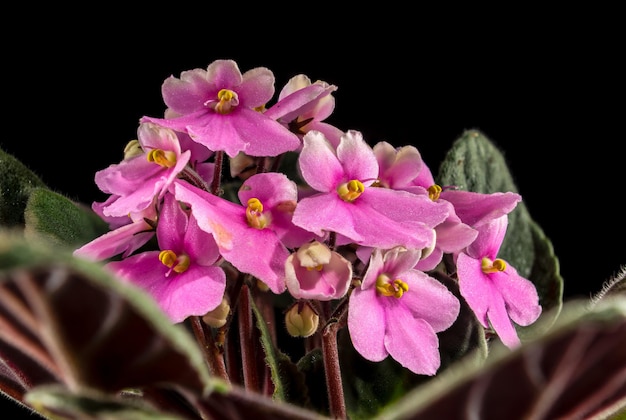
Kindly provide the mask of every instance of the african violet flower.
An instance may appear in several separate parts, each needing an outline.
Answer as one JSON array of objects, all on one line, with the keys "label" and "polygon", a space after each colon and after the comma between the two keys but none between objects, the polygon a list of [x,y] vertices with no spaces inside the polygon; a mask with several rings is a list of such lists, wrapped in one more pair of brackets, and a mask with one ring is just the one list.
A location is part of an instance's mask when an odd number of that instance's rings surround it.
[{"label": "african violet flower", "polygon": [[286,126],[293,132],[301,136],[312,130],[320,131],[335,148],[338,144],[343,131],[323,121],[333,113],[335,102],[332,93],[337,90],[336,86],[319,80],[313,83],[308,76],[301,74],[291,78],[279,93],[278,102],[265,111],[265,115],[278,121]]},{"label": "african violet flower", "polygon": [[533,283],[518,274],[515,268],[502,259],[497,258],[498,251],[504,238],[508,223],[508,215],[504,215],[478,225],[479,236],[465,251],[458,254],[457,261],[457,270],[460,292],[467,302],[479,321],[485,328],[492,327],[498,335],[503,344],[511,348],[518,346],[520,341],[512,321],[521,326],[528,326],[537,320],[543,310],[538,301],[538,293]]},{"label": "african violet flower", "polygon": [[456,253],[471,243],[477,236],[477,231],[465,223],[458,217],[452,204],[444,200],[440,200],[440,188],[435,184],[429,168],[423,161],[417,148],[413,146],[404,146],[400,148],[395,148],[387,142],[378,142],[373,148],[379,167],[377,184],[382,187],[406,191],[420,195],[426,195],[432,200],[444,205],[449,206],[448,215],[444,221],[434,227],[436,232],[436,242],[427,255],[423,255],[415,268],[424,271],[433,270],[442,260],[444,254]]},{"label": "african violet flower", "polygon": [[347,292],[352,278],[352,264],[340,254],[331,250],[324,244],[317,241],[313,241],[304,245],[289,256],[285,264],[286,284],[289,291],[292,296],[299,299],[315,299],[323,301],[342,298]]},{"label": "african violet flower", "polygon": [[281,124],[259,111],[273,97],[275,77],[269,69],[262,67],[255,68],[242,74],[237,64],[232,60],[216,60],[209,65],[207,69],[195,69],[182,72],[179,79],[172,76],[165,80],[162,86],[162,94],[164,102],[177,117],[171,118],[155,118],[144,116],[141,121],[153,122],[166,127],[189,134],[192,140],[204,145],[212,151],[223,151],[232,158],[242,151],[251,156],[275,156],[300,147],[300,139]]},{"label": "african violet flower", "polygon": [[448,214],[449,206],[435,203],[426,196],[384,188],[377,188],[373,185],[377,179],[379,168],[371,147],[364,141],[360,132],[350,131],[343,135],[337,149],[333,148],[320,131],[310,131],[303,138],[304,143],[299,159],[299,165],[304,179],[316,192],[301,199],[294,212],[293,223],[320,236],[327,232],[334,232],[359,245],[384,248],[391,248],[399,245],[420,249],[432,246],[435,240],[434,226],[444,221]]},{"label": "african violet flower", "polygon": [[290,254],[282,240],[290,241],[294,244],[300,245],[299,241],[307,241],[315,235],[290,224],[290,214],[297,198],[297,191],[294,183],[281,173],[260,173],[251,177],[241,186],[243,205],[234,203],[183,182],[175,182],[174,191],[177,199],[191,206],[191,210],[197,219],[201,229],[213,235],[223,257],[239,270],[254,276],[263,282],[275,293],[279,294],[285,291],[285,262]]},{"label": "african violet flower", "polygon": [[349,333],[355,349],[366,359],[372,361],[381,361],[389,355],[403,366],[418,374],[435,375],[441,363],[437,333],[445,330],[451,326],[457,318],[460,308],[459,300],[441,283],[424,273],[413,268],[422,255],[419,250],[397,247],[386,251],[374,250],[360,287],[354,289],[349,299],[348,320]]},{"label": "african violet flower", "polygon": [[146,209],[156,197],[161,199],[173,181],[189,162],[191,151],[182,151],[179,141],[175,132],[167,128],[160,127],[151,123],[144,123],[139,125],[138,132],[138,139],[139,149],[133,156],[96,173],[95,180],[97,185],[103,192],[116,196],[116,200],[112,200],[101,210],[105,216],[123,216]]},{"label": "african violet flower", "polygon": [[142,252],[121,260],[108,263],[106,267],[122,279],[143,289],[150,294],[175,324],[193,315],[201,316],[219,306],[224,295],[226,280],[224,270],[217,265],[220,260],[218,248],[211,235],[206,233],[200,229],[193,214],[189,215],[174,198],[172,194],[167,193],[164,198],[164,202],[160,211],[156,234],[159,250]]}]

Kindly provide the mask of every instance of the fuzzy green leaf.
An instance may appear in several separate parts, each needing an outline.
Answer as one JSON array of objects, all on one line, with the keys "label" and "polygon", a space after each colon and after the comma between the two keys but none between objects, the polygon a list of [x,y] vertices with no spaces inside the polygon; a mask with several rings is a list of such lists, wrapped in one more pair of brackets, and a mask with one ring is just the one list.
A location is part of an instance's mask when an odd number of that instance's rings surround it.
[{"label": "fuzzy green leaf", "polygon": [[[507,261],[517,269],[518,273],[532,281],[536,286],[544,312],[555,319],[562,304],[563,280],[560,274],[558,260],[554,254],[551,242],[532,218],[523,200],[509,215],[509,223],[506,236],[500,249],[499,257]],[[476,130],[469,130],[456,140],[439,168],[438,183],[444,186],[455,186],[463,190],[488,194],[496,192],[518,192],[504,156],[492,141]],[[519,328],[522,337],[524,328]]]},{"label": "fuzzy green leaf", "polygon": [[30,238],[43,238],[55,245],[64,246],[74,249],[107,232],[108,226],[95,212],[82,204],[74,202],[63,196],[47,189],[41,188],[33,188],[28,199],[24,213],[25,225],[25,235]]},{"label": "fuzzy green leaf", "polygon": [[24,211],[29,196],[33,188],[41,187],[46,189],[46,186],[40,178],[13,156],[0,149],[0,226],[5,227],[17,227],[24,224]]},{"label": "fuzzy green leaf", "polygon": [[182,420],[186,418],[172,413],[166,413],[144,403],[140,399],[118,398],[91,392],[72,393],[65,388],[57,385],[48,385],[35,388],[26,395],[25,400],[28,405],[36,408],[37,412],[55,419],[80,419],[141,420]]}]

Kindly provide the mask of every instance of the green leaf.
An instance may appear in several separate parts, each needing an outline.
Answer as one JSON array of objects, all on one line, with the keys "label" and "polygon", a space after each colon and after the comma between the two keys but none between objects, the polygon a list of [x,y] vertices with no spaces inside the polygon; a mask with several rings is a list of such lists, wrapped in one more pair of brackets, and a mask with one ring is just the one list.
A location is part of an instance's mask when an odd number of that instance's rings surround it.
[{"label": "green leaf", "polygon": [[37,412],[55,419],[99,419],[122,420],[183,420],[185,417],[163,412],[146,404],[142,400],[127,398],[116,398],[93,392],[85,391],[78,393],[72,393],[62,386],[54,385],[48,385],[35,388],[26,395],[25,400],[28,405],[36,408]]},{"label": "green leaf", "polygon": [[72,201],[62,195],[43,188],[33,188],[28,199],[24,214],[25,222],[25,235],[29,238],[43,238],[53,245],[65,246],[72,249],[76,248],[107,232],[108,226],[93,210],[81,204]]},{"label": "green leaf", "polygon": [[[519,274],[533,282],[537,289],[545,316],[556,318],[562,305],[563,291],[563,280],[560,274],[558,260],[554,254],[551,242],[532,218],[523,200],[509,215],[509,223],[506,236],[500,249],[499,257],[507,261],[515,267]],[[498,192],[518,192],[504,156],[492,141],[476,130],[469,130],[456,140],[439,167],[438,183],[443,186],[455,186],[463,190],[488,194]],[[524,335],[523,328],[519,326],[520,337]]]},{"label": "green leaf", "polygon": [[4,150],[0,149],[0,227],[17,227],[24,224],[24,210],[29,196],[33,188],[41,187],[47,187],[39,177],[14,157],[6,153]]},{"label": "green leaf", "polygon": [[626,358],[626,296],[618,296],[601,302],[590,311],[586,300],[569,301],[565,304],[556,322],[536,326],[539,330],[548,332],[512,351],[500,344],[494,347],[485,363],[476,365],[475,360],[468,359],[468,363],[460,363],[443,372],[437,379],[408,393],[399,401],[385,409],[376,419],[392,419],[503,418],[535,418],[539,419],[578,418],[617,419],[617,413],[626,414]]},{"label": "green leaf", "polygon": [[[149,295],[137,288],[116,279],[99,264],[76,258],[62,248],[27,241],[20,235],[0,231],[0,345],[0,356],[3,360],[12,359],[0,369],[1,383],[12,388],[6,393],[21,402],[24,390],[53,381],[75,391],[90,389],[111,393],[127,388],[176,386],[201,395],[215,385],[217,380],[210,377],[202,354],[197,344],[186,329],[171,322]],[[23,358],[12,358],[17,353],[23,354]]]}]

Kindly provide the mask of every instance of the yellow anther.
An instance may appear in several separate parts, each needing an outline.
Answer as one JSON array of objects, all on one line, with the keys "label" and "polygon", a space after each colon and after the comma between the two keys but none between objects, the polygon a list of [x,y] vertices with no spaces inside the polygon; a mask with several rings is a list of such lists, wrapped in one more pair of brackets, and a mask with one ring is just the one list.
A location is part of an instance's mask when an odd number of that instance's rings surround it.
[{"label": "yellow anther", "polygon": [[321,264],[316,266],[310,267],[306,267],[307,271],[310,271],[315,270],[319,272],[320,271],[323,269],[323,265]]},{"label": "yellow anther", "polygon": [[352,180],[346,183],[342,183],[337,189],[338,194],[344,201],[349,202],[353,202],[357,198],[363,193],[365,188],[362,182],[358,180]]},{"label": "yellow anther", "polygon": [[486,257],[483,257],[481,264],[482,271],[486,274],[493,273],[501,271],[505,271],[506,267],[506,262],[500,259],[496,259],[493,261]]},{"label": "yellow anther", "polygon": [[433,201],[434,201],[438,200],[442,191],[442,189],[439,185],[435,184],[428,188],[428,192],[429,198]]},{"label": "yellow anther", "polygon": [[252,211],[261,212],[263,212],[263,205],[258,198],[250,198],[247,203],[248,208]]},{"label": "yellow anther", "polygon": [[227,114],[231,112],[233,107],[235,107],[239,104],[238,97],[237,93],[231,90],[227,89],[223,89],[218,92],[217,98],[218,97],[219,102],[214,104],[214,110],[221,114]]},{"label": "yellow anther", "polygon": [[168,168],[175,166],[177,161],[175,152],[170,151],[166,151],[159,149],[152,149],[147,155],[147,161],[155,163],[163,167]]},{"label": "yellow anther", "polygon": [[171,250],[164,250],[159,253],[159,259],[163,264],[177,273],[182,273],[186,271],[189,267],[190,263],[190,259],[188,255],[183,254],[179,256]]},{"label": "yellow anther", "polygon": [[394,279],[392,282],[387,274],[382,274],[377,277],[376,284],[376,289],[381,295],[386,296],[392,296],[398,298],[402,297],[404,293],[409,290],[408,284],[400,279]]},{"label": "yellow anther", "polygon": [[263,205],[258,198],[250,198],[247,203],[246,214],[247,221],[249,226],[259,229],[263,229],[268,225],[269,221],[267,216],[263,214]]}]

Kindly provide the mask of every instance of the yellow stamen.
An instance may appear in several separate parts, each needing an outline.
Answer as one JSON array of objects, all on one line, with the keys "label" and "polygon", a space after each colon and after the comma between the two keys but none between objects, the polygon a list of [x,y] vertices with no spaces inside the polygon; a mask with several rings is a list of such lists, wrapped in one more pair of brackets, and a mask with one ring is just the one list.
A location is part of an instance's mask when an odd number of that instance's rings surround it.
[{"label": "yellow stamen", "polygon": [[344,201],[349,202],[353,202],[357,198],[363,193],[365,188],[362,182],[358,180],[352,180],[346,183],[342,183],[337,189],[338,194]]},{"label": "yellow stamen", "polygon": [[166,151],[159,149],[152,149],[147,155],[147,161],[155,163],[163,167],[168,168],[172,167],[176,165],[177,158],[175,153],[171,151]]},{"label": "yellow stamen", "polygon": [[433,201],[434,201],[438,200],[442,191],[442,189],[439,185],[435,184],[428,188],[428,192],[429,198]]},{"label": "yellow stamen", "polygon": [[166,266],[171,269],[175,272],[179,274],[185,272],[189,268],[190,264],[190,257],[184,254],[177,256],[176,253],[171,250],[164,250],[159,253],[159,260]]},{"label": "yellow stamen", "polygon": [[506,267],[506,262],[500,259],[496,259],[493,261],[486,257],[483,257],[481,264],[482,271],[486,274],[493,273],[501,271],[505,271]]},{"label": "yellow stamen", "polygon": [[376,289],[381,295],[386,296],[392,296],[396,298],[401,298],[405,292],[409,290],[408,284],[400,279],[396,279],[392,280],[386,274],[382,274],[377,277],[376,284]]},{"label": "yellow stamen", "polygon": [[323,265],[322,264],[312,267],[306,267],[307,271],[310,271],[315,270],[319,272],[320,271],[323,269]]},{"label": "yellow stamen", "polygon": [[218,92],[218,98],[219,102],[213,105],[216,112],[224,115],[230,113],[234,107],[235,107],[239,104],[238,97],[237,93],[231,90],[227,89],[223,89]]},{"label": "yellow stamen", "polygon": [[267,216],[263,214],[263,205],[258,198],[250,198],[247,203],[246,214],[247,221],[249,226],[259,229],[263,229],[268,225],[269,221]]}]

